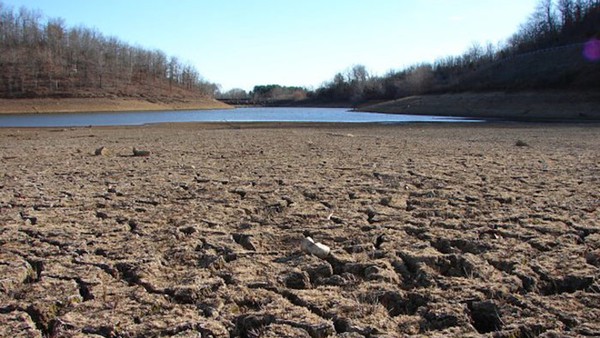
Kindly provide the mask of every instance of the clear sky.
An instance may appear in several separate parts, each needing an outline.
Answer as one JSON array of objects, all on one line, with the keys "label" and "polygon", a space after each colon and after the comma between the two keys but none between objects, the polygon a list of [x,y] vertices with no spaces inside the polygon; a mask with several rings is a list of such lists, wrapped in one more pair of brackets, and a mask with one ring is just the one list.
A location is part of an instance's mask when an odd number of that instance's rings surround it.
[{"label": "clear sky", "polygon": [[527,18],[534,9],[538,0],[0,0],[16,9],[23,7],[40,11],[48,18],[63,18],[69,27],[81,25],[96,29],[105,35],[118,37],[122,41],[147,48],[160,50],[195,66],[205,79],[222,85],[224,91],[236,87],[250,90],[255,84],[274,84],[316,87],[333,78],[335,74],[357,64],[365,65],[369,72],[379,75],[420,62],[430,62],[440,57],[460,54],[474,43],[498,42],[510,37]]}]

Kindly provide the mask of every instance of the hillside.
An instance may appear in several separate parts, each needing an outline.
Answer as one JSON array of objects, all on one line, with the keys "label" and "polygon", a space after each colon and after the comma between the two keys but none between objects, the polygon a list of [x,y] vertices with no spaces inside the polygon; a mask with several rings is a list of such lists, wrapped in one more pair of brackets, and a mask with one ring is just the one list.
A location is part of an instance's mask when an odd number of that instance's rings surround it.
[{"label": "hillside", "polygon": [[[149,50],[127,44],[114,37],[107,37],[95,30],[83,27],[70,28],[60,19],[47,19],[38,13],[22,9],[16,11],[0,3],[0,86],[0,99],[49,99],[67,98],[109,100],[119,98],[167,106],[199,101],[214,102],[213,98],[217,85],[204,80],[193,66],[181,62],[175,57],[170,57],[160,50]],[[19,101],[18,105],[26,101]]]},{"label": "hillside", "polygon": [[600,78],[600,64],[585,60],[582,53],[585,44],[572,44],[508,57],[473,70],[463,75],[456,82],[439,84],[434,91],[420,95],[414,95],[380,103],[362,106],[359,110],[386,113],[428,115],[448,115],[489,118],[502,118],[516,120],[571,120],[575,119],[590,120],[600,120],[600,95],[596,89]]},{"label": "hillside", "polygon": [[[571,118],[590,114],[600,103],[595,95],[587,95],[600,90],[600,2],[568,0],[554,1],[540,0],[527,21],[520,26],[519,30],[504,42],[497,45],[475,43],[461,55],[443,57],[431,63],[421,63],[379,76],[374,76],[368,73],[365,66],[357,65],[343,73],[339,73],[309,96],[314,102],[332,101],[337,102],[345,101],[355,106],[363,106],[371,102],[391,101],[390,102],[365,108],[369,111],[438,114],[457,112],[463,115],[496,116],[514,118],[525,113],[546,118]],[[494,97],[495,107],[484,99]],[[553,95],[560,93],[561,101]],[[474,93],[485,93],[476,98]],[[554,105],[547,104],[549,97]],[[461,94],[451,99],[451,94]],[[576,100],[569,99],[575,93]],[[415,106],[415,100],[421,103]]]},{"label": "hillside", "polygon": [[545,120],[549,121],[590,120],[600,121],[600,96],[597,92],[563,91],[528,91],[526,92],[501,92],[438,94],[412,96],[396,100],[361,107],[357,110],[372,112],[402,114],[477,117],[486,119],[491,118],[525,121],[538,121]]},{"label": "hillside", "polygon": [[480,91],[499,90],[542,90],[553,89],[586,91],[599,86],[600,74],[600,64],[586,59],[583,55],[585,43],[577,43],[568,45],[544,49],[499,59],[493,62],[487,63],[466,72],[454,82],[440,84],[434,91],[451,91],[474,90]]}]

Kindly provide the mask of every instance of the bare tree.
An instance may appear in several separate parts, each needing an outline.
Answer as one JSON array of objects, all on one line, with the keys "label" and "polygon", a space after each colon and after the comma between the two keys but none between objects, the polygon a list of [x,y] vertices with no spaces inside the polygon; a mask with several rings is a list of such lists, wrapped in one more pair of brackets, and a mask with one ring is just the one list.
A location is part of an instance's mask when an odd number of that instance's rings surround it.
[{"label": "bare tree", "polygon": [[80,95],[115,93],[122,95],[138,95],[144,92],[154,92],[167,95],[174,90],[184,91],[190,95],[213,95],[217,86],[203,80],[198,71],[191,65],[182,63],[175,57],[168,58],[162,51],[152,51],[128,45],[114,37],[107,37],[95,30],[83,27],[68,28],[62,19],[44,19],[41,14],[22,8],[16,11],[0,2],[0,97],[40,96],[57,95]]}]

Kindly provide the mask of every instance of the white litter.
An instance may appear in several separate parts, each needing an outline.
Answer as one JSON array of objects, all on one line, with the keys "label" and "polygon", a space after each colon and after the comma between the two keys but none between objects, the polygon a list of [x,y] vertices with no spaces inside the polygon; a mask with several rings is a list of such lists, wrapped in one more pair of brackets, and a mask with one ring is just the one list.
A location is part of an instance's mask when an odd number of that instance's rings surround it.
[{"label": "white litter", "polygon": [[301,247],[302,251],[312,254],[322,259],[323,259],[329,255],[331,249],[327,246],[321,243],[317,242],[315,243],[313,239],[311,237],[307,237],[302,240]]}]

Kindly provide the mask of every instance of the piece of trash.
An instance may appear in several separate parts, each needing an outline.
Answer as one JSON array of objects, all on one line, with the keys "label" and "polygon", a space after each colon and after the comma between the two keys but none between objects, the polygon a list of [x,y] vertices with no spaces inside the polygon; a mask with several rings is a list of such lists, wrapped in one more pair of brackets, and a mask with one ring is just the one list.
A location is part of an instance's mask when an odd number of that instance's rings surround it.
[{"label": "piece of trash", "polygon": [[139,150],[134,147],[133,150],[133,155],[136,156],[142,157],[146,157],[150,155],[150,151],[144,150]]},{"label": "piece of trash", "polygon": [[312,254],[318,257],[323,259],[328,256],[330,252],[330,248],[322,243],[316,242],[310,237],[306,237],[302,240],[301,247],[302,251]]}]

